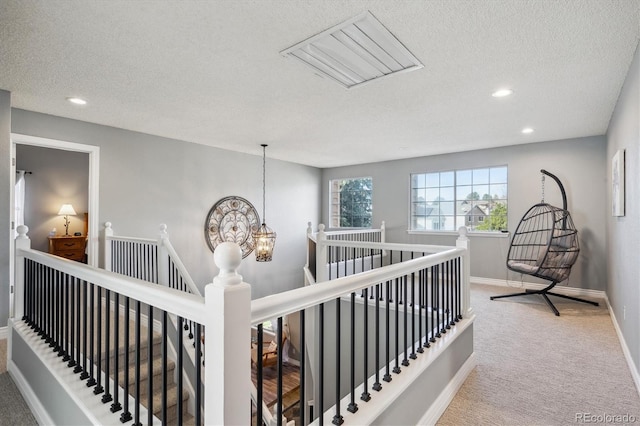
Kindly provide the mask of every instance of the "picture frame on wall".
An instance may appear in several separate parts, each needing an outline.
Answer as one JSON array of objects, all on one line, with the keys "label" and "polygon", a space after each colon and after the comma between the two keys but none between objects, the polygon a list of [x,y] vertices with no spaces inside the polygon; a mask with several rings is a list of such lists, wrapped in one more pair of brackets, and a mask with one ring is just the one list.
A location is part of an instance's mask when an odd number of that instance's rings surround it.
[{"label": "picture frame on wall", "polygon": [[612,215],[615,217],[625,216],[625,210],[625,150],[621,149],[614,154],[611,165],[612,195]]}]

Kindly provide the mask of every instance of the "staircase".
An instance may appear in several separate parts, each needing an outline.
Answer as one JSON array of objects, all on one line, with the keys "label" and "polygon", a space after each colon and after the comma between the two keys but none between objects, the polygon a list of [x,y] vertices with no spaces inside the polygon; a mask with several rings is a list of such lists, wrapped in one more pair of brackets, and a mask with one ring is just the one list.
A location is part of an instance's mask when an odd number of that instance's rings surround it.
[{"label": "staircase", "polygon": [[[152,393],[151,400],[151,408],[154,416],[164,424],[193,425],[195,421],[194,417],[188,413],[189,394],[183,385],[182,395],[178,396],[178,387],[175,381],[176,373],[176,363],[168,357],[166,361],[166,421],[163,421],[163,373],[162,336],[157,331],[153,333],[151,345],[152,360],[149,364],[149,347],[148,328],[142,324],[140,328],[139,365],[139,402],[145,409],[149,410],[149,381],[151,380]],[[117,352],[118,360],[118,386],[124,389],[126,377],[128,382],[128,394],[135,399],[136,393],[136,361],[135,322],[134,315],[130,315],[129,326],[129,337],[128,345],[124,338],[124,329],[125,319],[124,314],[120,313],[118,324],[118,329],[120,345]],[[115,361],[116,353],[111,346],[109,361],[109,374],[112,380],[115,380]],[[105,339],[103,334],[102,339],[102,370],[106,371],[107,367]],[[178,422],[178,405],[179,397],[182,401],[182,420]],[[110,330],[114,331],[115,323],[112,309],[109,324]],[[128,407],[130,414],[135,421],[135,404]],[[140,422],[145,425],[148,418],[141,416]],[[123,416],[123,410],[119,410],[114,415]],[[105,320],[103,316],[103,333],[105,329]],[[185,344],[190,341],[185,336]],[[124,408],[124,401],[119,402]],[[113,336],[111,336],[111,345],[113,343]]]}]

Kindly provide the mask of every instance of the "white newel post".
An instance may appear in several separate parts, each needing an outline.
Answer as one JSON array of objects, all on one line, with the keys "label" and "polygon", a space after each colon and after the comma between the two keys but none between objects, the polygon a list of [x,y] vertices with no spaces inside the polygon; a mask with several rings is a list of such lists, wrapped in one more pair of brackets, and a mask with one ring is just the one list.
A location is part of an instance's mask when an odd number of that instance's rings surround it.
[{"label": "white newel post", "polygon": [[159,228],[160,230],[157,246],[158,246],[158,284],[166,286],[169,286],[169,255],[168,251],[166,247],[166,242],[168,241],[167,224],[161,224]]},{"label": "white newel post", "polygon": [[328,280],[327,259],[327,249],[328,251],[327,239],[325,231],[325,224],[318,224],[318,230],[316,240],[316,283],[324,282]]},{"label": "white newel post", "polygon": [[385,221],[383,221],[382,220],[380,229],[381,231],[381,243],[385,243],[386,241],[386,228]]},{"label": "white newel post", "polygon": [[205,326],[205,340],[207,349],[205,353],[205,425],[248,425],[251,421],[250,399],[251,385],[251,363],[250,356],[251,326],[251,288],[236,271],[242,260],[241,248],[235,243],[225,242],[216,247],[214,254],[214,260],[221,273],[212,282],[205,287],[205,305],[207,314]]},{"label": "white newel post", "polygon": [[25,281],[25,258],[21,251],[22,250],[27,250],[31,248],[29,237],[27,235],[29,228],[23,224],[17,227],[18,235],[15,240],[15,277],[14,296],[13,317],[19,320],[23,318],[24,314]]},{"label": "white newel post", "polygon": [[111,237],[113,237],[114,233],[111,222],[106,222],[104,232],[104,245],[103,249],[104,257],[104,268],[108,271],[112,271],[112,246],[111,241],[112,243]]},{"label": "white newel post", "polygon": [[470,241],[468,237],[468,231],[466,227],[462,226],[458,230],[459,236],[456,242],[456,246],[459,248],[464,248],[465,250],[462,263],[462,279],[463,291],[462,310],[464,318],[469,318],[472,312],[470,301]]}]

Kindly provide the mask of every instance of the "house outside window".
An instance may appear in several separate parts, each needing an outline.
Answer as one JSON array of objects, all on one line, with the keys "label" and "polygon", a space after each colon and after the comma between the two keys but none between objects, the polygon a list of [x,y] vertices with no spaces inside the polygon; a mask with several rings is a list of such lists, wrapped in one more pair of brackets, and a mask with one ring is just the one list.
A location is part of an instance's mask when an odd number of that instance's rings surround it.
[{"label": "house outside window", "polygon": [[507,166],[494,167],[426,173],[411,174],[410,180],[411,184],[410,231],[455,231],[461,226],[465,226],[471,231],[501,231],[507,229],[508,184],[507,180],[508,170]]},{"label": "house outside window", "polygon": [[361,178],[335,179],[330,181],[330,206],[331,228],[370,228],[372,223],[372,177],[363,177]]}]

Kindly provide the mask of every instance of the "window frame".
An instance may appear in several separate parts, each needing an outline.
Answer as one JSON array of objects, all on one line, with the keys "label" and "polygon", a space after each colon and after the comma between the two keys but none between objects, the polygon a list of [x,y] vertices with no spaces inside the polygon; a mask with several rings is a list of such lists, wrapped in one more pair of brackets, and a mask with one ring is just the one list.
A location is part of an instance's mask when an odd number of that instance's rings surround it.
[{"label": "window frame", "polygon": [[[407,218],[408,228],[407,233],[411,235],[458,235],[458,231],[461,226],[467,227],[468,235],[495,237],[508,237],[509,233],[508,229],[509,223],[509,169],[508,164],[498,164],[481,167],[459,168],[443,170],[435,170],[409,173],[408,198],[408,207]],[[472,172],[476,170],[489,169],[506,168],[506,189],[504,201],[506,201],[507,211],[507,229],[499,230],[472,230],[467,223],[470,213],[466,213],[462,215],[456,215],[457,203],[465,200],[457,199],[457,194],[458,186],[469,186],[465,184],[458,185],[458,172]],[[452,185],[454,196],[453,200],[454,210],[454,230],[430,229],[413,229],[413,218],[417,216],[413,212],[413,205],[416,201],[413,199],[414,189],[413,183],[415,175],[425,175],[425,181],[427,174],[453,173],[453,185]],[[484,222],[484,221],[473,220],[474,227]],[[463,224],[458,223],[459,216],[465,220]],[[490,180],[486,185],[496,185],[504,183],[492,183]],[[442,189],[442,184],[440,181],[438,190]],[[425,185],[422,189],[432,188]],[[470,185],[473,186],[473,179]],[[476,185],[485,185],[480,183]],[[445,185],[446,188],[450,187]]]},{"label": "window frame", "polygon": [[[371,229],[373,221],[373,176],[361,176],[359,177],[347,177],[333,178],[329,179],[329,217],[330,229]],[[366,178],[371,182],[370,197],[370,211],[369,226],[355,227],[357,226],[341,226],[342,216],[340,209],[340,197],[335,204],[334,199],[334,193],[333,189],[335,181],[348,181],[365,180]],[[333,214],[337,206],[337,215]]]}]

